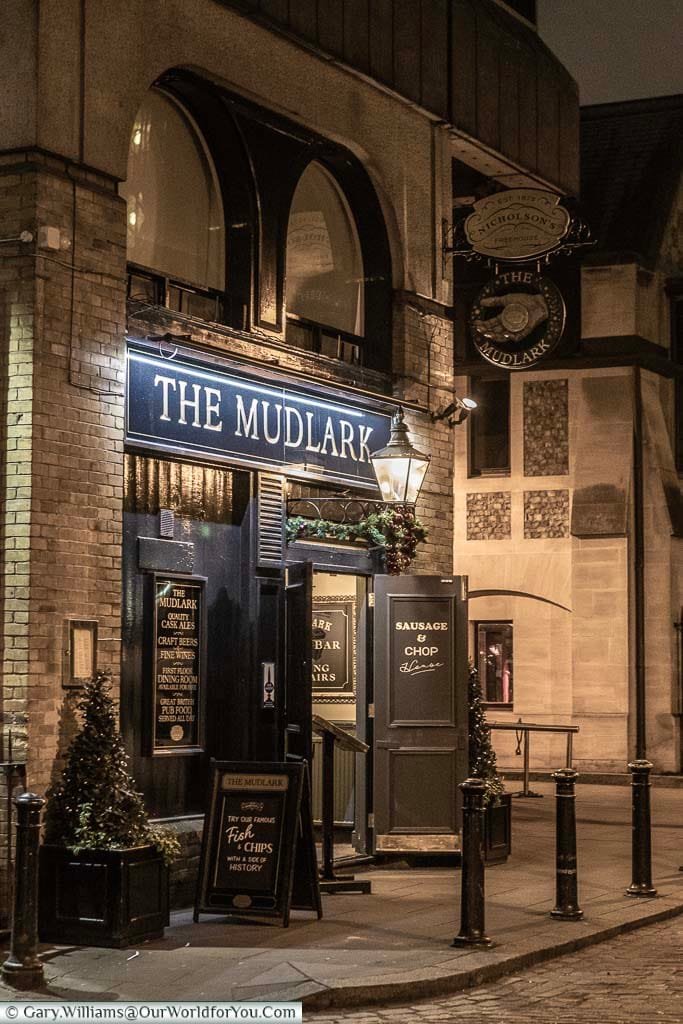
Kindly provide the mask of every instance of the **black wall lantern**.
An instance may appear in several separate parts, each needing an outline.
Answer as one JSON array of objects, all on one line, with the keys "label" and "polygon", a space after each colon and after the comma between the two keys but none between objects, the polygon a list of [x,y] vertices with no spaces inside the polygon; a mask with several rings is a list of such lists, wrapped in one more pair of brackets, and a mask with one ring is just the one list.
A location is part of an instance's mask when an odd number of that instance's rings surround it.
[{"label": "black wall lantern", "polygon": [[404,421],[403,409],[399,407],[393,415],[391,433],[387,446],[371,454],[370,458],[381,494],[383,502],[393,504],[397,503],[411,505],[416,503],[429,465],[431,456],[422,453],[411,445],[407,427]]}]

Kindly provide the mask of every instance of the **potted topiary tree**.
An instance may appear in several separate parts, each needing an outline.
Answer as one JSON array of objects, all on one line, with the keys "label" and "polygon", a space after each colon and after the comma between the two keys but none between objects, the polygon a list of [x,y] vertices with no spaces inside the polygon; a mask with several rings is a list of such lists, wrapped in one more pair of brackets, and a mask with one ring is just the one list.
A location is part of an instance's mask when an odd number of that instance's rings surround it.
[{"label": "potted topiary tree", "polygon": [[489,863],[505,861],[511,852],[511,795],[504,791],[503,781],[497,770],[497,760],[492,745],[483,705],[483,697],[476,667],[470,665],[468,685],[469,733],[469,775],[483,780],[486,786],[484,801],[484,848],[485,860]]},{"label": "potted topiary tree", "polygon": [[100,671],[86,686],[78,706],[83,724],[70,745],[61,777],[48,789],[45,825],[45,841],[40,849],[39,931],[43,941],[119,948],[146,938],[160,937],[168,920],[168,862],[180,848],[176,838],[167,830],[151,827],[140,795],[128,771],[128,760],[117,726],[110,676]]}]

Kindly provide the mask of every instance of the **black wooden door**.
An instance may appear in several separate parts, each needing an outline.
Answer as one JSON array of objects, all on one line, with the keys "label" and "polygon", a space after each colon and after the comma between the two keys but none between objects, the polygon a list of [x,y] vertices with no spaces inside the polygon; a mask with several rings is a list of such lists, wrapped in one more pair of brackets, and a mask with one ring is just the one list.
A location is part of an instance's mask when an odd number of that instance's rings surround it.
[{"label": "black wooden door", "polygon": [[[137,787],[143,792],[148,810],[155,817],[172,817],[204,812],[208,759],[237,760],[249,757],[249,701],[251,638],[249,621],[248,518],[249,479],[246,474],[127,454],[124,516],[121,696],[121,725]],[[201,752],[153,754],[150,748],[149,691],[152,684],[150,661],[152,609],[151,603],[150,549],[157,573],[169,572],[205,577],[206,635],[202,639],[207,661],[203,670],[205,747]],[[174,510],[173,540],[160,539],[160,508]]]},{"label": "black wooden door", "polygon": [[442,852],[458,848],[460,823],[460,792],[457,785],[467,776],[467,610],[465,577],[411,576],[376,576],[375,581],[374,688],[375,722],[374,799],[374,846],[376,851]]},{"label": "black wooden door", "polygon": [[285,707],[285,742],[286,754],[291,757],[306,759],[310,766],[312,758],[312,588],[313,569],[311,562],[289,564],[286,570],[285,600],[286,604]]}]

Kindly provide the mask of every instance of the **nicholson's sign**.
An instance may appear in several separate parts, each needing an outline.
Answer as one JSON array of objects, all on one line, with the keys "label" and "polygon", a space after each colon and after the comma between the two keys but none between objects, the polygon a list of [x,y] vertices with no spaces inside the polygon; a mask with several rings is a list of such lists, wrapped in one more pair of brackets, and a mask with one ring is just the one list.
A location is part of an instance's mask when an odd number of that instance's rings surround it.
[{"label": "nicholson's sign", "polygon": [[474,204],[473,211],[465,221],[466,238],[475,252],[502,261],[522,261],[541,256],[559,248],[570,227],[571,218],[569,212],[560,203],[561,196],[549,191],[530,189],[509,189],[484,198]]},{"label": "nicholson's sign", "polygon": [[147,446],[192,452],[268,468],[287,467],[290,472],[322,476],[326,479],[358,483],[375,481],[369,455],[389,443],[391,416],[350,401],[325,397],[324,392],[296,385],[264,384],[257,377],[238,376],[211,365],[157,357],[131,348],[127,358],[126,440]]}]

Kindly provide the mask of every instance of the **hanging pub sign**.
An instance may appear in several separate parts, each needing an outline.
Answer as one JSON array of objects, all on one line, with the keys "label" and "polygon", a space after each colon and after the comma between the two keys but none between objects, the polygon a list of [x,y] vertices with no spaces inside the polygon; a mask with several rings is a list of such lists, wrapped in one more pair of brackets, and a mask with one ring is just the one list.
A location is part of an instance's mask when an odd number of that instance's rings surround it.
[{"label": "hanging pub sign", "polygon": [[377,486],[369,455],[389,443],[391,416],[352,399],[337,399],[319,386],[310,389],[298,384],[265,383],[257,377],[229,372],[219,367],[179,358],[165,358],[131,348],[127,357],[126,408],[126,443],[151,448],[196,453],[209,458],[223,458],[265,468],[287,468],[288,475],[317,476],[326,480]]},{"label": "hanging pub sign", "polygon": [[453,602],[449,597],[427,596],[394,596],[390,608],[389,670],[393,697],[391,720],[407,722],[415,718],[415,705],[419,705],[421,719],[435,722],[452,720],[453,709],[444,705],[444,696],[451,693],[451,681],[454,670],[454,653]]},{"label": "hanging pub sign", "polygon": [[355,699],[355,598],[351,596],[318,596],[313,599],[312,612],[313,618],[312,627],[312,684],[313,700],[322,703],[353,703]]},{"label": "hanging pub sign", "polygon": [[562,337],[565,321],[565,305],[560,291],[550,279],[522,268],[518,270],[508,270],[494,277],[478,294],[471,308],[469,322],[472,339],[478,351],[484,359],[502,368],[512,370],[528,368],[546,357],[555,349]]},{"label": "hanging pub sign", "polygon": [[465,221],[465,235],[474,252],[501,261],[525,261],[543,256],[559,248],[569,229],[571,220],[568,210],[560,204],[561,196],[549,191],[523,188],[505,190],[486,197],[474,203],[472,212]]},{"label": "hanging pub sign", "polygon": [[151,580],[153,589],[152,642],[151,753],[156,755],[203,749],[202,719],[205,629],[204,578],[154,575]]},{"label": "hanging pub sign", "polygon": [[281,917],[284,927],[288,927],[291,908],[312,910],[322,917],[312,819],[307,763],[212,762],[209,804],[204,826],[194,921],[198,921],[200,913],[242,916]]}]

